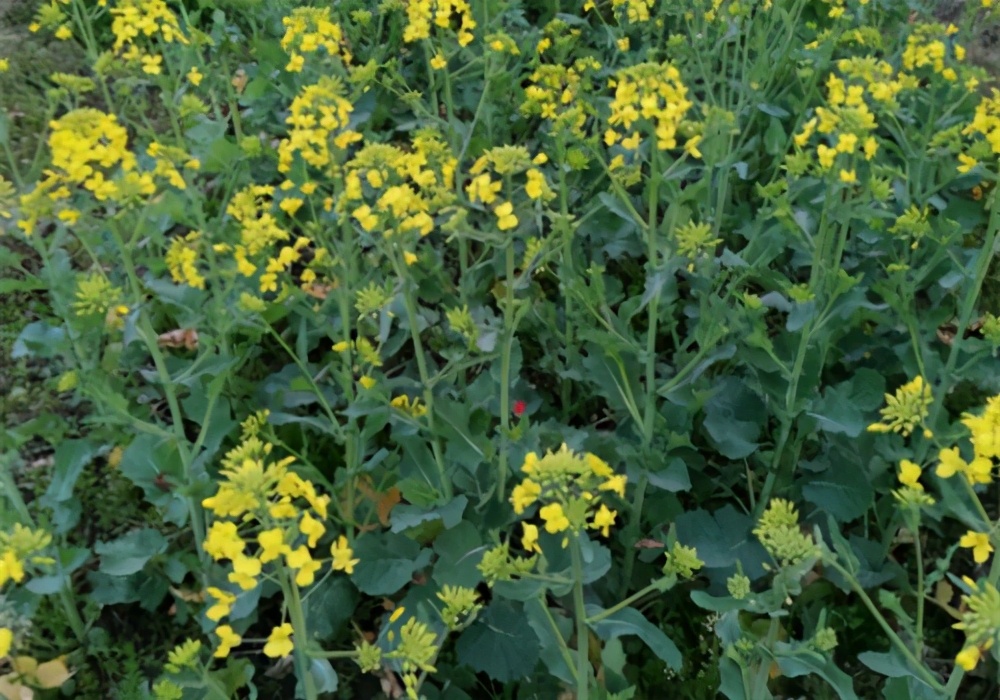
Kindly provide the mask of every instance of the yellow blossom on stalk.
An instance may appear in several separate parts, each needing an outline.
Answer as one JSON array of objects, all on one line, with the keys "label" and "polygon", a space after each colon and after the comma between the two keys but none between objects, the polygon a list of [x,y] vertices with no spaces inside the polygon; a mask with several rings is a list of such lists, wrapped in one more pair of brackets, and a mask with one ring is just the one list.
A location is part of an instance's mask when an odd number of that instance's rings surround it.
[{"label": "yellow blossom on stalk", "polygon": [[4,73],[10,71],[10,64],[8,59],[4,58],[0,58],[0,73]]},{"label": "yellow blossom on stalk", "polygon": [[430,63],[431,67],[435,70],[441,70],[447,67],[448,62],[444,55],[440,51],[431,59]]},{"label": "yellow blossom on stalk", "polygon": [[294,647],[291,637],[293,630],[291,623],[284,623],[279,626],[273,628],[263,649],[264,655],[270,658],[278,658],[287,656],[293,651]]},{"label": "yellow blossom on stalk", "polygon": [[[607,507],[603,500],[609,492],[623,496],[626,479],[625,475],[616,475],[610,466],[596,455],[587,453],[579,455],[571,451],[565,444],[558,451],[548,452],[540,457],[534,452],[527,454],[520,470],[525,477],[513,489],[510,499],[516,514],[520,514],[536,502],[542,503],[537,515],[544,524],[544,529],[551,534],[568,531],[578,533],[586,528],[598,530],[606,537],[618,514]],[[525,526],[525,532],[529,537],[538,531]]]},{"label": "yellow blossom on stalk", "polygon": [[972,591],[962,596],[960,622],[954,624],[953,628],[964,631],[966,639],[963,648],[956,657],[956,664],[970,672],[979,662],[982,652],[991,649],[1000,632],[1000,593],[994,584],[987,580],[975,581],[968,577],[963,577],[963,581]]},{"label": "yellow blossom on stalk", "polygon": [[280,527],[276,527],[258,533],[257,540],[261,547],[261,550],[257,557],[262,563],[268,563],[291,551],[289,547],[284,540],[284,531]]},{"label": "yellow blossom on stalk", "polygon": [[962,458],[958,447],[941,449],[938,455],[939,463],[935,473],[940,477],[949,478],[958,473],[963,474],[970,484],[989,484],[992,480],[993,463],[989,458],[978,456],[968,463]]},{"label": "yellow blossom on stalk", "polygon": [[0,659],[7,657],[9,655],[13,642],[14,635],[12,629],[5,627],[0,627]]},{"label": "yellow blossom on stalk", "polygon": [[545,120],[549,120],[556,131],[566,130],[579,137],[584,136],[584,126],[588,118],[597,114],[589,95],[594,91],[594,79],[601,66],[592,56],[576,59],[570,66],[542,64],[529,76],[524,92],[526,100],[520,105],[520,112],[526,116],[538,116]]},{"label": "yellow blossom on stalk", "polygon": [[679,70],[671,63],[643,63],[617,71],[611,82],[616,91],[610,106],[611,112],[608,123],[612,131],[621,139],[632,132],[635,124],[644,123],[655,138],[658,150],[670,150],[678,147],[681,130],[686,114],[693,104],[689,98]]},{"label": "yellow blossom on stalk", "polygon": [[314,581],[316,571],[320,570],[321,564],[319,561],[313,560],[307,546],[300,546],[286,555],[285,559],[288,566],[296,572],[295,584],[301,587],[311,585]]},{"label": "yellow blossom on stalk", "polygon": [[345,65],[351,61],[351,54],[343,49],[344,36],[340,25],[333,22],[330,7],[299,7],[292,10],[291,14],[282,19],[282,24],[286,29],[281,41],[281,48],[290,54],[290,63],[286,70],[295,72],[300,71],[304,64],[304,54],[314,53],[322,48],[328,57],[341,57]]},{"label": "yellow blossom on stalk", "polygon": [[539,531],[537,525],[525,522],[522,522],[522,546],[526,551],[540,553],[541,551],[538,542]]},{"label": "yellow blossom on stalk", "polygon": [[242,590],[246,591],[253,590],[257,584],[257,578],[261,573],[262,569],[262,565],[259,559],[241,554],[232,559],[232,565],[233,571],[229,573],[228,578],[229,581],[238,585]]},{"label": "yellow blossom on stalk", "polygon": [[235,633],[231,626],[227,625],[220,625],[214,630],[219,639],[219,645],[212,655],[216,658],[225,658],[229,656],[231,649],[241,643],[242,638],[239,634]]},{"label": "yellow blossom on stalk", "polygon": [[205,592],[217,601],[206,611],[206,617],[211,620],[217,622],[230,613],[233,604],[236,600],[236,596],[228,592],[215,587],[208,587]]},{"label": "yellow blossom on stalk", "polygon": [[966,174],[979,165],[979,161],[963,153],[958,153],[958,159],[960,164],[956,168],[959,173]]},{"label": "yellow blossom on stalk", "polygon": [[466,0],[413,0],[406,4],[407,24],[403,34],[403,40],[408,43],[430,38],[432,31],[443,30],[455,35],[460,46],[467,46],[474,38],[472,32],[477,26],[473,17],[470,3]]},{"label": "yellow blossom on stalk", "polygon": [[231,522],[216,521],[210,526],[204,545],[204,550],[216,561],[224,559],[234,559],[242,554],[245,544],[239,536],[236,524]]},{"label": "yellow blossom on stalk", "polygon": [[965,548],[969,548],[973,550],[974,561],[980,564],[985,563],[989,558],[990,553],[995,550],[991,544],[989,534],[969,530],[966,534],[961,537],[959,541],[959,546]]},{"label": "yellow blossom on stalk", "polygon": [[971,440],[976,458],[994,459],[1000,457],[1000,395],[989,398],[982,415],[978,416],[967,414],[963,415],[961,421],[969,430],[971,434]]},{"label": "yellow blossom on stalk", "polygon": [[352,574],[354,570],[354,566],[360,562],[358,558],[353,558],[353,550],[349,545],[346,537],[342,534],[331,547],[331,554],[333,557],[332,567],[334,571],[343,571],[348,574]]},{"label": "yellow blossom on stalk", "polygon": [[198,243],[201,237],[200,232],[193,231],[185,235],[173,238],[164,259],[173,280],[179,284],[184,284],[197,289],[205,289],[206,279],[197,268],[198,256]]},{"label": "yellow blossom on stalk", "polygon": [[408,396],[404,394],[396,397],[390,401],[389,405],[414,418],[418,418],[426,415],[427,411],[426,405],[424,405],[419,397],[415,397],[412,402]]},{"label": "yellow blossom on stalk", "polygon": [[514,487],[511,498],[515,513],[519,514],[523,513],[526,508],[533,504],[541,493],[541,486],[530,479],[524,479],[521,483]]},{"label": "yellow blossom on stalk", "polygon": [[926,385],[922,377],[918,376],[895,391],[895,395],[885,394],[886,406],[880,410],[882,420],[868,426],[867,431],[872,432],[897,432],[906,437],[910,435],[915,427],[922,424],[928,415],[928,409],[933,400],[930,387]]},{"label": "yellow blossom on stalk", "polygon": [[55,560],[41,553],[51,544],[52,537],[49,533],[41,529],[32,529],[24,526],[19,523],[15,523],[12,528],[0,533],[0,589],[9,581],[20,583],[27,577],[25,566],[53,564]]},{"label": "yellow blossom on stalk", "polygon": [[279,143],[278,150],[279,160],[278,171],[287,174],[291,169],[297,154],[309,165],[318,168],[330,165],[333,160],[330,145],[342,151],[351,144],[361,140],[361,134],[347,127],[354,107],[345,97],[346,91],[343,81],[334,76],[325,75],[314,84],[304,86],[293,100],[285,122],[291,129],[288,136]]},{"label": "yellow blossom on stalk", "polygon": [[1000,91],[994,88],[990,97],[979,99],[972,121],[962,130],[962,134],[967,136],[982,135],[989,144],[993,154],[1000,154]]},{"label": "yellow blossom on stalk", "polygon": [[509,230],[518,226],[518,219],[513,213],[513,204],[508,201],[500,204],[493,209],[494,213],[498,219],[497,226],[502,231]]}]

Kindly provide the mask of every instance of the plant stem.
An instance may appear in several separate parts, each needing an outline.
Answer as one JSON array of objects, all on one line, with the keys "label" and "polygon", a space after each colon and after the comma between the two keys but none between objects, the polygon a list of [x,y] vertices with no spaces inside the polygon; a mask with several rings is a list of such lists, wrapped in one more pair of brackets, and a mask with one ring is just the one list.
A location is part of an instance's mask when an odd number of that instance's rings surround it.
[{"label": "plant stem", "polygon": [[319,695],[310,668],[309,655],[307,651],[309,642],[306,620],[298,588],[292,580],[288,571],[284,570],[281,575],[281,581],[285,599],[288,608],[293,630],[295,663],[298,667],[298,673],[302,682],[306,700],[316,700]]},{"label": "plant stem", "polygon": [[943,691],[944,687],[933,675],[892,628],[850,571],[844,567],[832,557],[824,557],[824,562],[843,576],[849,583],[851,587],[859,596],[866,607],[886,634],[891,642],[910,664],[911,670],[933,689],[939,693]]},{"label": "plant stem", "polygon": [[497,491],[497,500],[502,502],[506,494],[506,484],[508,469],[508,446],[510,426],[510,385],[511,355],[516,326],[514,303],[514,251],[512,242],[508,241],[505,253],[506,280],[505,287],[504,318],[504,342],[501,361],[500,396],[500,414],[501,426]]},{"label": "plant stem", "polygon": [[428,428],[431,434],[431,445],[442,492],[446,499],[450,500],[453,494],[451,481],[447,478],[440,441],[435,424],[434,398],[419,328],[417,308],[414,301],[415,291],[412,295],[406,284],[409,278],[404,274],[404,267],[397,250],[391,250],[390,258],[402,286],[402,294],[419,374],[423,388],[423,396],[427,409]]},{"label": "plant stem", "polygon": [[586,619],[589,624],[593,624],[601,621],[611,616],[651,593],[664,590],[662,583],[666,576],[656,580],[637,592],[624,599],[610,608],[604,610]]},{"label": "plant stem", "polygon": [[588,641],[589,637],[583,593],[583,572],[580,534],[572,539],[571,550],[573,577],[574,581],[573,590],[574,612],[576,627],[576,683],[577,687],[576,700],[589,700],[590,674],[588,653],[589,649]]}]

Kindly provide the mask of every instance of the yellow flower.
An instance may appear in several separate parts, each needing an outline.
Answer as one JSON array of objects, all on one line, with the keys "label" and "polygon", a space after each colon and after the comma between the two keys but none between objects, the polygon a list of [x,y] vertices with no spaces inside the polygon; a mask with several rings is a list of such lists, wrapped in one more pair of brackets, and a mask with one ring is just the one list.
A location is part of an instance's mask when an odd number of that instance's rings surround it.
[{"label": "yellow flower", "polygon": [[540,508],[539,515],[545,523],[545,530],[551,534],[562,532],[570,527],[570,522],[564,512],[561,504],[557,503],[552,503]]},{"label": "yellow flower", "polygon": [[10,67],[9,59],[4,58],[0,58],[0,73],[3,73],[9,71]]},{"label": "yellow flower", "polygon": [[447,66],[447,59],[439,52],[431,59],[430,64],[433,69],[437,70],[441,70]]},{"label": "yellow flower", "polygon": [[987,533],[981,533],[970,530],[966,534],[962,536],[959,542],[960,547],[973,549],[973,556],[976,563],[985,563],[989,558],[990,553],[994,550]]},{"label": "yellow flower", "polygon": [[528,507],[535,502],[541,493],[541,486],[530,479],[524,479],[521,483],[514,487],[510,500],[513,505],[516,514],[521,514]]},{"label": "yellow flower", "polygon": [[243,554],[244,543],[238,534],[236,524],[231,522],[217,522],[213,523],[209,531],[204,544],[204,550],[216,561],[224,559],[234,559]]},{"label": "yellow flower", "polygon": [[192,85],[197,86],[201,83],[203,78],[203,74],[199,71],[197,67],[192,67],[188,72],[186,76],[188,80]]},{"label": "yellow flower", "polygon": [[256,538],[262,549],[257,558],[263,563],[266,563],[276,559],[283,554],[291,550],[284,542],[284,533],[282,529],[277,527],[260,532]]},{"label": "yellow flower", "polygon": [[412,265],[418,261],[418,257],[415,253],[408,251],[404,251],[403,255],[405,264],[408,266]]},{"label": "yellow flower", "polygon": [[958,158],[960,165],[956,167],[958,172],[964,174],[969,172],[979,164],[978,160],[963,153],[959,153]]},{"label": "yellow flower", "polygon": [[11,629],[4,627],[0,627],[0,658],[8,657],[13,641],[13,633]]},{"label": "yellow flower", "polygon": [[273,629],[263,649],[263,653],[270,658],[278,658],[286,656],[292,652],[294,647],[291,637],[293,629],[290,623],[285,623]]},{"label": "yellow flower", "polygon": [[377,380],[372,377],[368,375],[364,375],[359,379],[359,383],[366,389],[370,389],[376,385]]},{"label": "yellow flower", "polygon": [[211,606],[206,612],[206,617],[211,620],[216,622],[230,613],[232,605],[236,601],[236,596],[228,592],[215,587],[208,587],[206,590],[207,594],[216,599],[216,603]]},{"label": "yellow flower", "polygon": [[240,555],[233,559],[233,571],[228,576],[229,581],[238,585],[242,590],[249,591],[256,587],[257,584],[256,577],[260,575],[262,566],[260,560],[242,555]]},{"label": "yellow flower", "polygon": [[242,641],[242,637],[233,631],[232,627],[228,625],[220,625],[215,631],[219,638],[219,645],[213,655],[216,658],[226,658],[233,647],[238,645]]},{"label": "yellow flower", "polygon": [[315,548],[318,541],[325,531],[325,527],[317,520],[312,517],[309,512],[305,512],[300,523],[299,529],[301,533],[307,536],[308,548]]},{"label": "yellow flower", "polygon": [[530,552],[541,552],[538,542],[539,529],[536,525],[528,523],[522,523],[523,534],[522,539],[522,545],[524,549]]},{"label": "yellow flower", "polygon": [[921,467],[913,462],[905,459],[900,462],[900,469],[899,480],[901,484],[914,488],[918,490],[923,490],[923,486],[918,482],[921,475]]},{"label": "yellow flower", "polygon": [[500,204],[493,210],[498,219],[497,227],[502,231],[509,230],[518,226],[518,219],[513,213],[513,204],[508,201]]},{"label": "yellow flower", "polygon": [[286,72],[301,72],[304,66],[305,59],[303,55],[299,54],[293,54],[285,67]]},{"label": "yellow flower", "polygon": [[963,648],[956,656],[955,663],[966,671],[971,671],[975,668],[979,661],[981,656],[981,650],[976,646]]},{"label": "yellow flower", "polygon": [[600,507],[594,515],[590,527],[601,531],[602,536],[608,537],[610,526],[614,524],[617,512],[609,509],[602,503]]},{"label": "yellow flower", "polygon": [[339,341],[332,346],[332,350],[338,353],[342,353],[346,351],[350,348],[350,343],[346,341]]},{"label": "yellow flower", "polygon": [[307,547],[301,546],[286,555],[286,561],[289,567],[296,570],[295,584],[301,587],[311,585],[314,581],[316,572],[321,566],[320,562],[313,560]]},{"label": "yellow flower", "polygon": [[66,24],[62,25],[56,30],[55,35],[56,38],[62,40],[67,40],[73,37],[72,31]]},{"label": "yellow flower", "polygon": [[331,553],[333,557],[332,568],[336,571],[343,571],[348,574],[353,574],[354,566],[361,561],[353,557],[353,551],[349,546],[346,536],[340,535],[336,543],[331,546]]},{"label": "yellow flower", "polygon": [[617,494],[621,497],[624,497],[625,493],[625,487],[627,479],[625,475],[615,475],[608,478],[609,479],[599,486],[599,490],[604,491],[611,491]]}]

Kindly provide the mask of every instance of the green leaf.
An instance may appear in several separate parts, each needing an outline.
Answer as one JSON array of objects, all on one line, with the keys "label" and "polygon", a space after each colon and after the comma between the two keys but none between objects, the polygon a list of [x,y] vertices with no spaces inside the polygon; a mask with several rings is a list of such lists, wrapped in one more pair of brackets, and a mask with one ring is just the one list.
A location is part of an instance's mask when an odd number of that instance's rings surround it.
[{"label": "green leaf", "polygon": [[813,477],[802,489],[803,497],[821,510],[831,514],[839,523],[848,522],[862,516],[872,504],[874,496],[874,489],[865,470],[854,462],[844,461],[833,465],[819,477]]},{"label": "green leaf", "polygon": [[354,550],[355,556],[361,560],[350,578],[363,593],[370,595],[391,595],[402,589],[412,578],[414,572],[428,564],[431,556],[431,550],[422,550],[418,543],[404,536],[392,533],[384,533],[380,535],[366,534],[355,541]]},{"label": "green leaf", "polygon": [[666,468],[660,471],[652,471],[647,474],[648,482],[652,485],[673,493],[686,491],[692,488],[687,466],[681,458],[675,458],[670,460]]},{"label": "green leaf", "polygon": [[458,660],[478,672],[484,673],[493,679],[502,682],[508,682],[527,677],[534,669],[539,659],[540,649],[539,641],[530,625],[524,625],[524,607],[504,599],[493,602],[467,630],[456,641]]},{"label": "green leaf", "polygon": [[[527,621],[541,642],[540,658],[550,674],[571,685],[574,681],[574,672],[566,663],[560,649],[571,638],[574,623],[567,616],[546,609],[544,598],[537,596],[526,601],[524,607]],[[554,622],[556,629],[552,629]]]},{"label": "green leaf", "polygon": [[857,659],[866,666],[881,675],[891,678],[913,676],[913,672],[909,667],[907,661],[893,647],[888,652],[882,653],[870,651],[859,654]]},{"label": "green leaf", "polygon": [[815,652],[798,649],[792,651],[790,645],[778,642],[776,646],[776,659],[782,673],[791,678],[809,675],[816,675],[824,679],[834,690],[841,700],[857,700],[857,696],[854,691],[851,677],[841,670],[829,659]]},{"label": "green leaf", "polygon": [[168,542],[160,532],[151,528],[137,529],[113,541],[96,543],[94,549],[101,560],[99,570],[103,573],[114,576],[126,576],[140,571],[151,558],[166,551]]},{"label": "green leaf", "polygon": [[[628,606],[597,622],[588,624],[602,640],[614,639],[626,635],[635,635],[644,641],[653,653],[675,671],[679,671],[683,664],[683,659],[676,645],[662,630],[651,623],[637,610]],[[588,619],[604,611],[599,606],[587,605]]]},{"label": "green leaf", "polygon": [[356,607],[359,597],[356,590],[349,580],[343,576],[333,576],[324,579],[309,591],[309,596],[304,600],[306,617],[309,621],[309,633],[322,640],[331,638],[342,629],[351,616]]},{"label": "green leaf", "polygon": [[726,377],[717,383],[716,392],[705,404],[705,416],[703,424],[716,447],[722,455],[731,459],[744,459],[757,449],[759,436],[768,413],[761,399],[740,380],[734,377]]},{"label": "green leaf", "polygon": [[434,580],[442,586],[446,584],[473,588],[483,579],[477,568],[485,551],[477,528],[471,522],[463,521],[456,526],[442,533],[435,539],[433,548],[437,556],[433,574]]},{"label": "green leaf", "polygon": [[[719,664],[720,678],[720,684],[718,692],[729,700],[749,700],[746,696],[741,667],[733,660],[727,657],[720,660]],[[767,698],[772,697],[768,691]],[[765,698],[760,698],[760,700],[765,700]]]},{"label": "green leaf", "polygon": [[417,526],[422,523],[434,520],[441,520],[444,528],[452,528],[462,521],[462,515],[468,503],[468,499],[463,495],[459,495],[444,505],[428,509],[408,504],[398,505],[393,508],[391,515],[391,531],[395,533]]},{"label": "green leaf", "polygon": [[53,522],[56,532],[62,533],[70,530],[78,521],[80,514],[80,503],[73,499],[75,485],[84,468],[91,462],[96,451],[96,446],[87,440],[66,440],[57,447],[53,457],[54,466],[52,480],[41,499],[42,505],[53,510]]},{"label": "green leaf", "polygon": [[25,357],[36,357],[48,359],[56,356],[59,352],[66,336],[64,329],[60,326],[53,326],[43,321],[39,321],[28,324],[24,327],[12,346],[10,353],[11,358],[18,359]]}]

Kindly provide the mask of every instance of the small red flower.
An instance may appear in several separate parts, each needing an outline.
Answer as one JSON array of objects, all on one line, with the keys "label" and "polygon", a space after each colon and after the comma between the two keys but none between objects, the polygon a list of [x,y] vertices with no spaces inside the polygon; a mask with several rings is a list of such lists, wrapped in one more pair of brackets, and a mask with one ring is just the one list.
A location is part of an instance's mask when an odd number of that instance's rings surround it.
[{"label": "small red flower", "polygon": [[515,417],[521,417],[524,413],[526,409],[526,402],[522,400],[515,400],[512,409],[512,411]]}]

